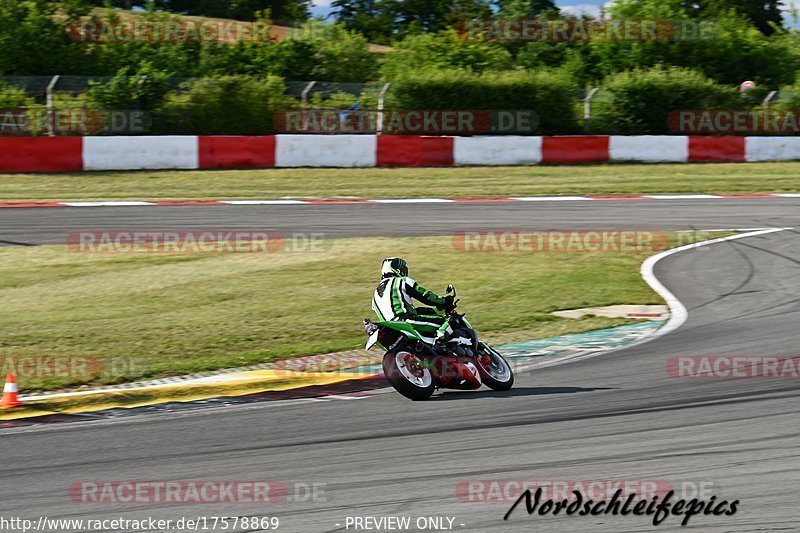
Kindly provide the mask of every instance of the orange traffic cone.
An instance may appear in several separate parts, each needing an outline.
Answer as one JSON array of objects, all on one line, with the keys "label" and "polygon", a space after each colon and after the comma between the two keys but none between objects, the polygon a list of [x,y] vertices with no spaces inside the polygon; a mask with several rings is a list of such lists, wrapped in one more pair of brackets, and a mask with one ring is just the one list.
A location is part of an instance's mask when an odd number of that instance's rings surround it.
[{"label": "orange traffic cone", "polygon": [[18,400],[18,388],[14,374],[9,373],[6,378],[6,382],[3,391],[2,401],[0,399],[0,407],[16,407],[21,406],[24,404]]}]

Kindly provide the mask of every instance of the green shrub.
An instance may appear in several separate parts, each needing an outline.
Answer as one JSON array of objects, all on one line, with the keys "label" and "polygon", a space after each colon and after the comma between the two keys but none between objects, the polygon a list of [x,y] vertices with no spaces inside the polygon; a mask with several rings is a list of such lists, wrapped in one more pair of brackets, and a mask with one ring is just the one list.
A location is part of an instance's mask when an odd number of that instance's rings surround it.
[{"label": "green shrub", "polygon": [[173,92],[168,95],[164,104],[154,115],[155,129],[165,133],[188,134],[274,134],[273,117],[276,111],[298,107],[298,103],[285,94],[285,84],[280,77],[271,76],[261,79],[244,76],[228,76],[219,78],[206,78],[193,80],[184,84],[181,88],[183,92]]},{"label": "green shrub", "polygon": [[25,90],[22,88],[3,83],[0,83],[0,109],[9,110],[14,110],[35,105],[35,100],[27,95]]},{"label": "green shrub", "polygon": [[469,38],[461,35],[455,30],[446,30],[438,33],[413,35],[407,37],[397,45],[393,51],[389,52],[381,69],[383,76],[387,81],[391,81],[408,73],[412,74],[422,70],[455,68],[478,72],[506,70],[512,67],[512,55],[496,41]]},{"label": "green shrub", "polygon": [[362,90],[349,92],[345,91],[338,91],[334,93],[326,95],[320,92],[315,92],[309,100],[311,108],[320,109],[348,109],[357,102],[361,102],[361,109],[376,109],[378,101],[378,94],[381,88],[368,86]]},{"label": "green shrub", "polygon": [[408,74],[397,80],[387,99],[387,109],[441,109],[534,111],[539,117],[539,133],[547,134],[575,132],[576,128],[574,104],[578,86],[568,74],[558,71],[519,71],[478,74],[463,70],[440,70]]},{"label": "green shrub", "polygon": [[671,112],[679,110],[748,108],[750,103],[733,87],[723,86],[706,77],[700,72],[686,68],[657,66],[651,69],[638,69],[608,76],[601,85],[610,96],[610,104],[598,113],[607,121],[612,131],[629,135],[644,134],[669,134],[668,117]]},{"label": "green shrub", "polygon": [[796,79],[793,84],[781,86],[779,92],[773,100],[770,107],[786,110],[796,110],[800,109],[800,74],[798,74]]},{"label": "green shrub", "polygon": [[91,81],[88,99],[100,109],[117,110],[131,110],[135,109],[152,110],[161,104],[169,89],[170,75],[166,72],[153,67],[150,63],[145,63],[136,71],[130,68],[122,68],[110,81],[103,83]]},{"label": "green shrub", "polygon": [[[42,135],[47,133],[46,107],[37,103],[33,97],[28,96],[23,88],[3,83],[0,83],[0,135]],[[24,129],[20,129],[20,121],[23,115],[28,115],[27,125]],[[23,114],[22,110],[27,110]]]}]

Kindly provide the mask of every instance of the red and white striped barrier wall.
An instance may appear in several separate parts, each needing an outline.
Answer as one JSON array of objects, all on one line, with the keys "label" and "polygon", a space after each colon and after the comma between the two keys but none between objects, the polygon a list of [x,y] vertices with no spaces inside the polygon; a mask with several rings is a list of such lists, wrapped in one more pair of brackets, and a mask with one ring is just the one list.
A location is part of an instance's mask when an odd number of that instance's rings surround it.
[{"label": "red and white striped barrier wall", "polygon": [[356,167],[568,164],[622,162],[666,163],[673,162],[800,161],[800,137],[672,136],[562,136],[540,137],[503,136],[457,137],[345,135],[277,135],[272,136],[165,136],[111,137],[0,138],[0,172],[44,172],[92,170],[181,169],[300,167]]},{"label": "red and white striped barrier wall", "polygon": [[85,137],[83,141],[83,164],[85,170],[167,169],[199,169],[199,146],[198,137],[190,136],[159,136],[155,137],[139,136],[137,137]]}]

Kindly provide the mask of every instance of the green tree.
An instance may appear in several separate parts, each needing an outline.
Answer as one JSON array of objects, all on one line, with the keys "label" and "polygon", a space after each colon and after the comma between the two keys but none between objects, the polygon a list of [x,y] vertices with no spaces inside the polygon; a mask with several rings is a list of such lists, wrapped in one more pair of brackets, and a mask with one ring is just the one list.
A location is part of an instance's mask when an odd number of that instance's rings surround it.
[{"label": "green tree", "polygon": [[333,16],[335,20],[351,30],[361,33],[371,42],[385,44],[390,42],[393,38],[394,24],[391,13],[385,9],[385,0],[335,0],[331,4],[333,11]]},{"label": "green tree", "polygon": [[701,16],[706,17],[716,17],[730,10],[745,17],[750,21],[765,35],[772,35],[776,28],[782,28],[784,22],[780,7],[781,0],[710,0],[701,3]]},{"label": "green tree", "polygon": [[780,33],[769,37],[762,34],[750,21],[732,12],[727,12],[717,20],[699,22],[696,37],[678,38],[674,40],[638,41],[594,41],[589,44],[599,73],[607,75],[620,71],[653,67],[659,64],[686,67],[700,70],[707,76],[723,83],[738,86],[742,81],[750,79],[771,86],[783,83],[790,83],[800,65],[800,55],[789,34]]},{"label": "green tree", "polygon": [[441,30],[472,18],[484,19],[491,17],[491,9],[488,3],[481,0],[385,0],[385,8],[392,16],[396,29],[395,33],[401,35],[409,33],[432,32]]},{"label": "green tree", "polygon": [[306,21],[310,15],[311,0],[173,0],[155,0],[155,6],[166,11],[191,15],[237,19],[242,20],[253,20],[257,18],[259,12],[269,10],[274,20],[281,24],[287,24],[291,25]]},{"label": "green tree", "polygon": [[511,54],[498,43],[490,40],[464,38],[453,28],[436,33],[410,35],[395,46],[393,51],[389,52],[382,67],[383,77],[390,81],[406,73],[429,69],[457,68],[474,72],[497,71],[510,69],[513,63]]},{"label": "green tree", "polygon": [[550,0],[501,0],[497,2],[499,8],[497,18],[502,19],[533,19],[543,17],[557,17],[560,11],[554,1]]},{"label": "green tree", "polygon": [[319,21],[312,20],[303,25],[299,30],[299,37],[290,40],[286,46],[309,48],[313,48],[315,52],[312,57],[314,61],[310,79],[337,82],[364,82],[370,80],[377,71],[378,63],[376,56],[370,52],[366,38],[360,34],[348,30],[343,24],[325,24]]},{"label": "green tree", "polygon": [[413,33],[433,32],[452,27],[471,19],[487,19],[492,17],[491,3],[487,0],[335,0],[332,4],[336,20],[344,24],[349,28],[361,32],[375,42],[386,42]]},{"label": "green tree", "polygon": [[687,18],[695,20],[708,20],[717,18],[731,12],[735,13],[747,19],[763,34],[770,35],[775,32],[775,27],[783,28],[783,18],[780,8],[781,0],[626,0],[618,0],[611,5],[610,12],[616,18],[657,18],[665,16],[672,16],[676,18]]},{"label": "green tree", "polygon": [[86,49],[71,41],[67,30],[86,10],[84,4],[78,0],[70,0],[64,4],[64,10],[59,13],[58,5],[46,0],[31,0],[22,2],[18,0],[0,0],[0,74],[29,75],[47,75],[69,73],[82,63]]}]

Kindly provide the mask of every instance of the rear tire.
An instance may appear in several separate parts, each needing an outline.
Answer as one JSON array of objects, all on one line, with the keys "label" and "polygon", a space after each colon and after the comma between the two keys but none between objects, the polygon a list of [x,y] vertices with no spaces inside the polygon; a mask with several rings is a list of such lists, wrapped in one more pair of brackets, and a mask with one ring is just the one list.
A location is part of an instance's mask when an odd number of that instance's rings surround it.
[{"label": "rear tire", "polygon": [[[484,343],[480,343],[480,352],[478,356],[478,362],[477,366],[484,384],[493,390],[498,391],[508,391],[513,387],[514,381],[514,375],[508,362],[503,358],[501,354]],[[491,364],[485,367],[483,360],[484,355],[490,358]]]},{"label": "rear tire", "polygon": [[383,360],[383,370],[388,381],[400,394],[414,401],[426,400],[431,397],[435,390],[433,378],[428,368],[420,368],[414,363],[420,359],[404,349],[395,349],[385,353]]}]

